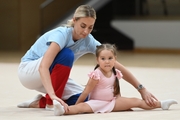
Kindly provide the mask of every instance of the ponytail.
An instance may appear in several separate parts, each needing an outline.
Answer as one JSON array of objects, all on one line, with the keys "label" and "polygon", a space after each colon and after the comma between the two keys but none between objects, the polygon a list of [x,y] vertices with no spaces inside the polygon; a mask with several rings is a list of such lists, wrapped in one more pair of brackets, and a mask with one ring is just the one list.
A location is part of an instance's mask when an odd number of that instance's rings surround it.
[{"label": "ponytail", "polygon": [[98,68],[100,66],[97,64],[94,69],[94,70]]},{"label": "ponytail", "polygon": [[114,96],[118,95],[119,93],[120,95],[120,90],[119,81],[116,75],[117,74],[115,68],[113,67],[112,69],[115,76],[116,76],[114,84]]}]

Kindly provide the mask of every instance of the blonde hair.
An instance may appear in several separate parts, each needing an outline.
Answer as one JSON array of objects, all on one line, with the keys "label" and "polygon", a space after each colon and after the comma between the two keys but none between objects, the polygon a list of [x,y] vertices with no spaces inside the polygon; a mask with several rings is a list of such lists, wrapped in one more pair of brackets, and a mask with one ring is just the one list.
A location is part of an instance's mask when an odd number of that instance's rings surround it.
[{"label": "blonde hair", "polygon": [[[80,5],[75,11],[73,18],[76,20],[77,20],[83,17],[91,17],[95,19],[96,19],[96,12],[93,7],[92,7],[88,5]],[[73,27],[74,25],[73,19],[71,19],[66,22],[68,23],[63,26],[69,27]]]}]

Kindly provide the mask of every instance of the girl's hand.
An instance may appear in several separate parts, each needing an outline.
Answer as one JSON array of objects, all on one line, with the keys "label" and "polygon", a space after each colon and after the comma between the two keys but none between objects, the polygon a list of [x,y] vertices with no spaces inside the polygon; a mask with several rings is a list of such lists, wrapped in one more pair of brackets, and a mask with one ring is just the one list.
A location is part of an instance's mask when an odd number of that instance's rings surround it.
[{"label": "girl's hand", "polygon": [[155,107],[156,106],[156,102],[154,102],[159,100],[152,94],[148,91],[147,92],[146,88],[144,88],[140,90],[139,91],[143,100],[145,100],[146,104],[150,106],[151,107]]}]

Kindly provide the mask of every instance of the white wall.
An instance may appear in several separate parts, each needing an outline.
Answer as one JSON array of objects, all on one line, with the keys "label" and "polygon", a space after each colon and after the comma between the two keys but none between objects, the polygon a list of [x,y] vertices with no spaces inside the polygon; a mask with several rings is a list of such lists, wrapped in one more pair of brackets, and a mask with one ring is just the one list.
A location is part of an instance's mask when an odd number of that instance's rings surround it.
[{"label": "white wall", "polygon": [[113,20],[111,23],[112,26],[119,31],[120,31],[127,35],[133,39],[134,39],[135,44],[135,48],[147,48],[166,49],[180,49],[180,21],[167,21],[169,20],[164,21],[156,20],[158,21],[152,20],[153,21],[147,20],[144,21],[140,20]]}]

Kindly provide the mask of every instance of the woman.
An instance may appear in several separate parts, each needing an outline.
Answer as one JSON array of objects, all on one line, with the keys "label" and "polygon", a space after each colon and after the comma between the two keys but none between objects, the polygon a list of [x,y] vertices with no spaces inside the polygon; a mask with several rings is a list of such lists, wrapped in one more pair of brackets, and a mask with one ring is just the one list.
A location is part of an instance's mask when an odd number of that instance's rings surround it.
[{"label": "woman", "polygon": [[[18,105],[18,107],[25,108],[33,107],[34,108],[45,108],[49,110],[53,109],[53,104],[52,100],[56,100],[61,103],[64,107],[66,112],[68,109],[68,105],[76,104],[76,101],[84,89],[76,83],[71,79],[69,77],[70,72],[74,62],[83,55],[87,53],[91,53],[95,54],[96,46],[99,46],[101,44],[90,34],[93,29],[95,22],[96,18],[96,14],[95,10],[91,7],[87,5],[80,5],[76,10],[72,19],[68,21],[68,23],[64,26],[59,27],[49,31],[40,37],[31,47],[22,58],[19,66],[18,73],[19,78],[21,83],[27,88],[41,92],[46,94],[45,96],[39,95],[33,99],[22,103]],[[123,78],[128,82],[138,89],[142,97],[150,107],[155,105],[154,100],[157,100],[151,93],[147,91],[133,75],[122,65],[118,62],[116,62],[115,67],[122,72],[124,76]]]}]

